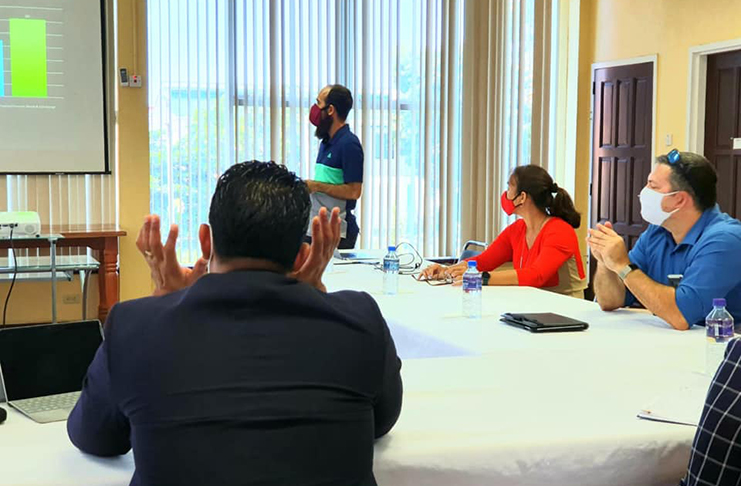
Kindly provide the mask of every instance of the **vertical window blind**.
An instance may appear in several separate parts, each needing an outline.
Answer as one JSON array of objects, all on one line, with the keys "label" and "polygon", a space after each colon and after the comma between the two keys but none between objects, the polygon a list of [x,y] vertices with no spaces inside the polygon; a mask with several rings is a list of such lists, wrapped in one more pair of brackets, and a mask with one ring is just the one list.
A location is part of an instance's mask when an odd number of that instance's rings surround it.
[{"label": "vertical window blind", "polygon": [[[38,211],[42,225],[84,225],[115,224],[117,220],[115,178],[111,175],[9,175],[0,177],[0,211]],[[72,255],[85,254],[89,250],[80,248],[59,248],[58,253],[62,255]],[[18,250],[18,256],[48,254],[48,250]]]},{"label": "vertical window blind", "polygon": [[499,204],[499,197],[506,188],[510,174],[519,165],[534,163],[543,166],[554,176],[564,172],[554,162],[553,122],[556,103],[556,63],[552,57],[558,46],[552,41],[557,30],[559,0],[505,0],[496,1],[468,2],[465,14],[464,83],[463,113],[461,230],[464,238],[491,241],[515,218],[504,215]]},{"label": "vertical window blind", "polygon": [[361,228],[360,247],[380,247],[406,239],[427,254],[457,253],[460,231],[460,145],[461,135],[463,2],[454,0],[282,0],[148,0],[151,210],[161,215],[165,224],[176,223],[181,226],[180,256],[185,263],[198,257],[197,225],[206,221],[210,199],[218,175],[231,165],[244,160],[275,160],[304,178],[312,178],[318,144],[307,116],[319,90],[327,84],[341,83],[353,91],[354,107],[347,121],[360,139],[365,151],[364,186],[357,213]]}]

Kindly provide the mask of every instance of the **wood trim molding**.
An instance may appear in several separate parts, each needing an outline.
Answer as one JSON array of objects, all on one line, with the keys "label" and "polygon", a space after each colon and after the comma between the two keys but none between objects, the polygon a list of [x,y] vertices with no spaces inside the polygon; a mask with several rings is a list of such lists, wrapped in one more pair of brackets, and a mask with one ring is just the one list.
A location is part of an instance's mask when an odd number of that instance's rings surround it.
[{"label": "wood trim molding", "polygon": [[707,71],[707,56],[741,49],[741,38],[719,42],[694,46],[689,49],[689,60],[687,98],[686,150],[699,154],[704,155],[705,107]]}]

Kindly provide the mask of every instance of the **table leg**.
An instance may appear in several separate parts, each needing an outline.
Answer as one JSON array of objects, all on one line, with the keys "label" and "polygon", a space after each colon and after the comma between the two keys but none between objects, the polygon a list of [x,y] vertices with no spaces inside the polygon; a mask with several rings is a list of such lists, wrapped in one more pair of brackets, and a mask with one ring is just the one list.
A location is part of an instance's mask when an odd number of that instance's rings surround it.
[{"label": "table leg", "polygon": [[99,273],[99,285],[100,299],[98,313],[98,318],[104,323],[111,307],[119,300],[119,278],[117,270],[118,262],[118,237],[105,238],[104,247],[99,253],[100,266]]},{"label": "table leg", "polygon": [[82,320],[87,320],[87,314],[88,292],[88,286],[90,278],[91,270],[82,270],[79,274],[81,283],[82,301]]},{"label": "table leg", "polygon": [[49,238],[50,246],[51,275],[52,312],[52,323],[57,323],[57,293],[56,270],[56,238]]}]

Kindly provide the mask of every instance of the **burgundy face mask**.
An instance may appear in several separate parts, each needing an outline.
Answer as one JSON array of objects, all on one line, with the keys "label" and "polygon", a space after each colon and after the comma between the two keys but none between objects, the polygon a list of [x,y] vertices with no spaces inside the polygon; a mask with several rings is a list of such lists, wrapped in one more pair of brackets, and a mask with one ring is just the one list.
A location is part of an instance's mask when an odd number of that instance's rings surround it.
[{"label": "burgundy face mask", "polygon": [[312,105],[309,116],[309,120],[312,125],[318,126],[321,121],[321,112],[326,108],[320,108],[316,103]]}]

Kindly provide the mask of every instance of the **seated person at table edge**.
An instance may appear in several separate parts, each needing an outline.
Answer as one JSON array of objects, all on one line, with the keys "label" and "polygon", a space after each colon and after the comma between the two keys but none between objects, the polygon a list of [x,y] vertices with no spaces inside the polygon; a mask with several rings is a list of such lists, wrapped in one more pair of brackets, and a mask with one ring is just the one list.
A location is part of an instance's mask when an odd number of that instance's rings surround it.
[{"label": "seated person at table edge", "polygon": [[[729,311],[738,322],[741,317],[741,222],[720,211],[716,203],[716,188],[717,176],[714,168],[708,160],[698,154],[674,151],[658,158],[640,195],[641,215],[650,225],[641,235],[633,248],[628,252],[623,238],[614,231],[611,223],[607,222],[589,230],[588,244],[598,263],[594,287],[597,300],[603,310],[612,310],[639,302],[647,309],[677,329],[683,330],[694,324],[704,323],[704,319],[711,309],[713,298],[726,298]],[[682,275],[681,280],[676,288],[670,284],[668,275]]]},{"label": "seated person at table edge", "polygon": [[[484,285],[510,285],[531,286],[583,299],[583,291],[587,285],[577,237],[574,229],[580,226],[581,217],[574,207],[571,197],[564,189],[558,187],[545,169],[534,165],[518,166],[509,178],[507,190],[500,197],[502,208],[507,215],[515,214],[521,218],[508,226],[484,252],[470,260],[476,261],[478,271],[489,272],[508,262],[512,262],[514,269],[499,271],[484,276]],[[468,263],[464,261],[449,267],[431,265],[422,272],[421,278],[437,278],[449,276],[459,280]]]},{"label": "seated person at table edge", "polygon": [[733,339],[726,347],[725,356],[710,385],[692,446],[687,473],[679,486],[728,485],[738,485],[741,481],[741,444],[738,439],[741,429],[741,372],[741,339]]},{"label": "seated person at table edge", "polygon": [[105,338],[88,371],[80,398],[66,424],[71,441],[84,452],[102,456],[121,455],[134,448],[135,471],[131,485],[191,484],[246,485],[375,485],[373,467],[374,439],[386,434],[396,422],[401,408],[402,387],[399,361],[389,330],[374,300],[367,294],[349,291],[326,293],[320,278],[340,239],[340,214],[336,208],[329,219],[325,208],[312,221],[313,245],[302,244],[311,205],[305,182],[275,163],[247,162],[233,166],[220,177],[211,202],[208,225],[202,225],[198,234],[203,256],[191,271],[178,265],[176,255],[177,226],[172,228],[166,244],[162,246],[158,217],[148,216],[136,242],[150,266],[158,295],[114,305],[104,327]]}]

